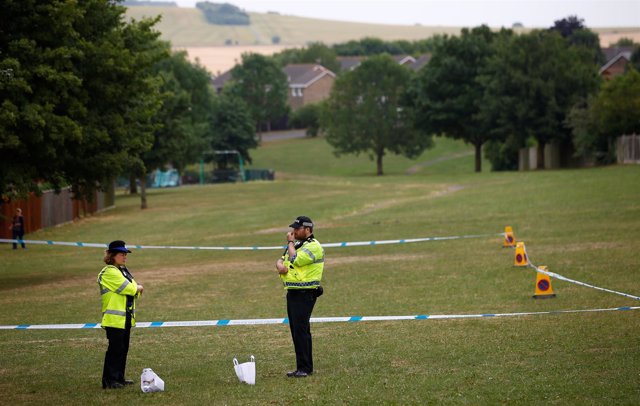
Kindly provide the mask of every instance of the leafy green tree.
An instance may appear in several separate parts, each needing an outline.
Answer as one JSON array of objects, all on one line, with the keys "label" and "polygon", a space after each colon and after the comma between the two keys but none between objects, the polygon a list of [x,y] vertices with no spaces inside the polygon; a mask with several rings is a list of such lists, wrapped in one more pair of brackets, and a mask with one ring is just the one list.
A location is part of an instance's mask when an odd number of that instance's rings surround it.
[{"label": "leafy green tree", "polygon": [[271,121],[281,118],[288,112],[287,97],[287,79],[280,67],[273,59],[259,54],[245,53],[242,57],[242,63],[234,67],[231,72],[232,78],[230,86],[223,91],[229,91],[241,98],[249,108],[257,130],[260,135],[263,124],[268,126]]},{"label": "leafy green tree", "polygon": [[334,72],[338,72],[340,68],[340,65],[337,59],[335,51],[322,43],[316,42],[308,45],[304,50],[300,59],[300,63],[316,63],[321,65]]},{"label": "leafy green tree", "polygon": [[273,56],[280,66],[285,66],[289,64],[310,63],[319,64],[334,72],[338,72],[340,68],[340,65],[337,59],[335,51],[331,48],[320,42],[314,42],[303,48],[287,49]]},{"label": "leafy green tree", "polygon": [[640,46],[637,46],[633,52],[631,56],[631,63],[632,65],[636,70],[640,71]]},{"label": "leafy green tree", "polygon": [[307,130],[306,134],[313,137],[317,136],[319,131],[319,122],[322,109],[322,103],[311,103],[301,107],[292,113],[289,124],[294,128],[302,129],[303,128]]},{"label": "leafy green tree", "polygon": [[618,40],[613,46],[618,47],[633,47],[637,45],[632,38],[624,37],[623,37],[619,39]]},{"label": "leafy green tree", "polygon": [[2,101],[0,108],[0,193],[6,197],[23,196],[28,192],[39,192],[38,181],[50,182],[56,189],[64,184],[64,170],[58,155],[68,144],[81,142],[82,128],[77,119],[85,114],[86,110],[78,94],[82,81],[74,62],[82,56],[81,51],[74,46],[77,33],[73,26],[81,17],[82,10],[58,3],[36,5],[34,1],[15,2],[2,1],[0,18],[0,94]]},{"label": "leafy green tree", "polygon": [[595,63],[601,64],[605,63],[605,56],[600,47],[600,40],[598,34],[588,29],[584,24],[584,19],[581,19],[576,16],[570,16],[560,20],[556,20],[550,30],[557,32],[572,45],[581,46],[591,51]]},{"label": "leafy green tree", "polygon": [[146,187],[146,176],[149,171],[163,168],[169,164],[181,172],[187,164],[197,160],[208,143],[211,132],[209,124],[214,95],[210,83],[210,76],[204,68],[189,62],[185,52],[175,52],[169,55],[169,44],[163,44],[168,57],[161,60],[154,66],[153,70],[160,80],[160,89],[162,97],[162,104],[160,109],[154,117],[155,130],[153,136],[153,143],[150,149],[141,156],[144,164],[143,171],[139,174],[141,189],[141,208],[147,208]]},{"label": "leafy green tree", "polygon": [[587,158],[595,158],[598,163],[610,163],[615,161],[615,142],[620,135],[640,134],[640,73],[634,69],[631,70],[604,83],[598,95],[591,98],[587,104],[573,109],[568,120],[573,131],[574,141],[578,155]]},{"label": "leafy green tree", "polygon": [[[107,176],[101,183],[111,183],[115,176],[126,173],[145,174],[144,154],[153,146],[155,132],[158,126],[154,119],[162,104],[158,78],[152,70],[155,63],[168,56],[168,48],[158,40],[160,33],[152,28],[159,21],[146,19],[138,22],[133,21],[116,29],[102,41],[88,43],[84,54],[93,61],[113,61],[109,63],[88,63],[84,65],[83,82],[88,113],[84,121],[85,142],[71,150],[74,156],[92,157],[92,159],[70,160],[73,166],[67,177],[73,185],[79,185],[78,191],[91,193],[94,183],[91,179]],[[100,13],[94,16],[100,20]]]},{"label": "leafy green tree", "polygon": [[106,185],[126,167],[141,162],[138,157],[150,144],[152,128],[150,120],[159,105],[153,81],[145,71],[155,62],[154,52],[149,50],[159,34],[152,31],[155,20],[125,23],[123,18],[124,8],[106,0],[89,0],[81,2],[42,2],[26,0],[21,2],[4,1],[0,3],[0,89],[2,100],[0,111],[0,193],[9,196],[22,196],[30,191],[38,191],[39,182],[47,182],[57,189],[66,184],[72,184],[76,197],[90,197],[95,189]]},{"label": "leafy green tree", "polygon": [[388,55],[379,55],[367,59],[356,69],[346,73],[337,79],[321,115],[320,124],[321,128],[327,135],[327,141],[333,146],[335,155],[367,153],[371,159],[376,161],[377,175],[383,175],[383,157],[388,152],[412,158],[416,157],[433,144],[431,137],[413,128],[414,116],[413,111],[406,102],[406,93],[411,77],[411,71],[405,67],[401,66]]},{"label": "leafy green tree", "polygon": [[571,45],[557,33],[549,31],[534,31],[528,34],[510,37],[496,43],[496,54],[491,58],[486,71],[479,79],[485,90],[481,103],[481,114],[492,118],[488,121],[493,123],[493,132],[505,136],[517,137],[522,147],[529,138],[537,140],[537,168],[544,169],[544,149],[546,144],[552,141],[570,142],[571,134],[565,122],[570,109],[577,102],[586,98],[597,90],[600,79],[597,73],[597,66],[593,62],[591,52],[583,47]]},{"label": "leafy green tree", "polygon": [[237,150],[245,162],[251,162],[249,150],[257,147],[253,122],[249,108],[244,101],[235,95],[230,93],[224,93],[215,99],[210,120],[210,126],[215,135],[210,140],[210,150],[207,157],[208,161],[215,159],[215,150]]},{"label": "leafy green tree", "polygon": [[438,44],[429,63],[418,74],[412,86],[412,96],[417,112],[417,126],[430,134],[441,134],[456,139],[461,139],[475,147],[475,172],[481,172],[481,155],[483,143],[496,137],[491,131],[487,116],[480,113],[484,87],[477,79],[483,73],[493,52],[492,43],[496,35],[486,25],[471,30],[463,29],[460,37],[450,37]]},{"label": "leafy green tree", "polygon": [[251,25],[250,16],[239,8],[238,7],[228,3],[211,3],[206,1],[204,2],[197,2],[195,7],[202,11],[207,21],[212,24],[221,25]]}]

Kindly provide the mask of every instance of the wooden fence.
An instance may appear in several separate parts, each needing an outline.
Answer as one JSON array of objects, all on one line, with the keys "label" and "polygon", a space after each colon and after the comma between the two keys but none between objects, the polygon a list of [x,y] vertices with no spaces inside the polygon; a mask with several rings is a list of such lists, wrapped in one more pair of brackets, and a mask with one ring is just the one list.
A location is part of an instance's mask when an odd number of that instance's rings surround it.
[{"label": "wooden fence", "polygon": [[30,195],[28,199],[4,202],[0,206],[0,238],[12,238],[10,227],[16,208],[22,208],[25,224],[25,234],[44,228],[51,227],[70,222],[84,214],[96,213],[115,206],[115,189],[113,186],[108,192],[96,192],[93,201],[90,203],[85,200],[81,201],[72,199],[70,188],[65,188],[58,194],[52,191],[46,191],[40,196]]},{"label": "wooden fence", "polygon": [[634,134],[630,135],[624,135],[618,138],[616,148],[617,155],[617,159],[618,163],[625,163],[623,164],[631,163],[640,164],[640,135]]}]

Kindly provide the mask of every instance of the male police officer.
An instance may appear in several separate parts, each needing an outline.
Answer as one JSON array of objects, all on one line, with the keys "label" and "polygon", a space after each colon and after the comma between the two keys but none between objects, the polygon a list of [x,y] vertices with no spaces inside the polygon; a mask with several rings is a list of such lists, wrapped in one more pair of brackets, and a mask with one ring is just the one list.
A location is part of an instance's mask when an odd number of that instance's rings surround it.
[{"label": "male police officer", "polygon": [[313,222],[309,217],[300,216],[289,226],[293,230],[287,233],[287,247],[281,258],[277,260],[276,267],[287,292],[287,309],[289,324],[296,354],[296,371],[287,372],[287,376],[298,378],[306,377],[313,373],[312,340],[310,325],[310,319],[317,297],[323,294],[323,289],[320,285],[324,264],[324,250],[313,234]]}]

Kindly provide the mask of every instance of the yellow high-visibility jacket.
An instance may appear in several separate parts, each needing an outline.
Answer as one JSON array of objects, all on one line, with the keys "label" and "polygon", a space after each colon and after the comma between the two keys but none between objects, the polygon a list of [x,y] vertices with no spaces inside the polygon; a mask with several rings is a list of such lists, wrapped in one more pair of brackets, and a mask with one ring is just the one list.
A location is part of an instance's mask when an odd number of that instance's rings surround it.
[{"label": "yellow high-visibility jacket", "polygon": [[283,256],[284,266],[288,268],[288,273],[279,275],[282,281],[285,289],[316,289],[320,284],[322,277],[324,266],[324,251],[320,243],[314,237],[304,241],[302,245],[296,248],[296,256],[291,262],[287,250]]},{"label": "yellow high-visibility jacket", "polygon": [[[138,287],[134,279],[129,281],[118,267],[111,265],[107,265],[101,271],[97,279],[100,288],[102,309],[102,327],[112,327],[124,329],[126,321],[127,312],[131,313],[131,327],[135,326],[135,312],[136,302],[138,295],[137,291]],[[130,305],[127,309],[128,296]]]}]

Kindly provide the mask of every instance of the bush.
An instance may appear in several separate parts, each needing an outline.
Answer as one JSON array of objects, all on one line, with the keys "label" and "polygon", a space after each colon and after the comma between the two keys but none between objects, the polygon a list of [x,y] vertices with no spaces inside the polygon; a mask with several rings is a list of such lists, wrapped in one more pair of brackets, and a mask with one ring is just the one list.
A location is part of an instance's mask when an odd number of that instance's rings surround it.
[{"label": "bush", "polygon": [[510,137],[504,142],[493,140],[489,141],[485,144],[484,149],[485,157],[491,162],[492,170],[495,171],[501,171],[518,170],[518,158],[519,146],[515,137]]},{"label": "bush", "polygon": [[305,128],[307,129],[307,135],[314,137],[318,135],[319,127],[319,118],[321,106],[318,102],[317,104],[308,104],[293,112],[290,119],[290,124],[292,128],[300,129]]},{"label": "bush", "polygon": [[236,6],[226,3],[221,4],[217,3],[203,2],[196,3],[196,7],[204,13],[205,17],[209,23],[219,25],[250,25],[250,16]]}]

